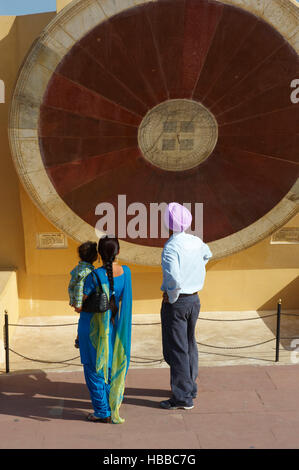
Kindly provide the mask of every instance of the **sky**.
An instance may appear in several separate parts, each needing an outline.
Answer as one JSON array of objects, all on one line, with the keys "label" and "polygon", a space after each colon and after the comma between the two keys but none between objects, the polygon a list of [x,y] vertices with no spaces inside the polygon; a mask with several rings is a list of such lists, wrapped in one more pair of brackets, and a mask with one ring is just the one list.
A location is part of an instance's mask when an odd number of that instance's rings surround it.
[{"label": "sky", "polygon": [[0,0],[0,15],[12,15],[10,16],[19,15],[23,15],[43,12],[56,11],[56,0]]}]

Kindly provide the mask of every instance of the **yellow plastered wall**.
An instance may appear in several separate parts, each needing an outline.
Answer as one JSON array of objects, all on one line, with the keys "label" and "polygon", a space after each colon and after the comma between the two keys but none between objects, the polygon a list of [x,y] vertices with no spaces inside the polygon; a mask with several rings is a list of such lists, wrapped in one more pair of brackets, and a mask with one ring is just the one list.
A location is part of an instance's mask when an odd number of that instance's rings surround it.
[{"label": "yellow plastered wall", "polygon": [[[36,234],[42,232],[53,232],[58,231],[38,210],[21,185],[13,165],[9,148],[7,131],[10,100],[19,68],[33,42],[55,13],[19,17],[0,17],[0,78],[6,82],[6,104],[0,104],[0,129],[1,147],[0,170],[0,201],[1,213],[0,236],[0,268],[17,268],[17,273],[20,316],[63,315],[74,314],[68,305],[67,289],[70,271],[77,262],[77,244],[68,238],[68,248],[60,250],[37,250],[36,245]],[[298,281],[299,245],[270,245],[270,237],[253,247],[225,259],[209,263],[205,287],[200,296],[203,311],[270,309],[275,308],[278,296],[282,298],[284,309],[299,309]],[[160,267],[131,266],[133,285],[133,313],[158,313],[160,309],[161,295],[160,289],[162,277]],[[70,2],[65,0],[57,0],[58,10]],[[287,224],[299,227],[299,215]]]},{"label": "yellow plastered wall", "polygon": [[70,3],[71,3],[72,0],[56,0],[56,8],[57,12],[61,11],[62,9]]},{"label": "yellow plastered wall", "polygon": [[[0,271],[0,309],[1,313],[0,318],[0,364],[4,363],[5,360],[4,355],[4,349],[3,345],[4,337],[4,312],[7,311],[9,324],[15,325],[17,323],[19,316],[19,303],[18,298],[17,277],[16,272],[12,271]],[[16,327],[12,325],[9,329],[9,336],[12,338]]]},{"label": "yellow plastered wall", "polygon": [[0,103],[0,207],[1,211],[0,236],[0,269],[6,269],[24,267],[24,247],[22,221],[19,199],[18,184],[18,178],[15,172],[10,152],[8,138],[8,119],[10,100],[16,77],[16,73],[18,65],[18,45],[16,19],[13,15],[12,16],[0,17],[0,79],[4,81],[5,87],[5,103]]},{"label": "yellow plastered wall", "polygon": [[[20,184],[20,194],[24,229],[26,272],[20,272],[20,316],[37,315],[66,315],[75,313],[68,305],[67,289],[70,278],[69,273],[78,262],[77,243],[68,238],[68,249],[36,249],[36,233],[56,232],[57,230],[36,208],[22,186]],[[155,313],[159,307],[161,295],[159,290],[161,283],[161,269],[155,267],[151,268],[133,265],[129,265],[132,273],[134,305],[132,313]]]},{"label": "yellow plastered wall", "polygon": [[[284,309],[299,309],[299,245],[271,244],[271,236],[261,242],[241,252],[222,260],[216,261],[211,261],[208,265],[206,284],[201,296],[204,309],[213,311],[224,310],[267,310],[276,308],[277,302],[281,297]],[[299,214],[289,221],[286,225],[287,227],[299,227]]]},{"label": "yellow plastered wall", "polygon": [[[18,17],[12,16],[0,16],[0,79],[5,83],[5,102],[0,104],[0,208],[1,212],[0,235],[0,270],[4,272],[14,270],[14,276],[19,288],[22,283],[21,276],[26,271],[25,256],[25,247],[22,212],[20,203],[19,180],[14,167],[9,145],[8,134],[8,123],[11,99],[20,66],[23,60],[36,37],[56,13],[46,14],[22,16]],[[17,290],[9,289],[12,302],[18,302]],[[3,322],[3,314],[4,306],[3,301],[0,305],[0,322]],[[15,315],[19,315],[19,310],[14,307],[14,322],[18,321]]]},{"label": "yellow plastered wall", "polygon": [[[299,307],[299,279],[298,275],[299,245],[270,245],[270,237],[248,249],[222,260],[210,262],[207,267],[207,276],[204,290],[200,294],[203,311],[212,311],[271,309],[275,308],[278,298],[282,297],[284,308],[295,309]],[[20,188],[24,226],[27,270],[21,283],[20,293],[21,315],[51,315],[72,314],[73,310],[67,304],[67,286],[70,278],[69,273],[77,261],[77,244],[68,238],[68,248],[61,250],[36,250],[36,232],[52,232],[57,230],[37,210],[24,190]],[[143,313],[159,313],[161,298],[160,288],[162,279],[161,267],[153,267],[129,265],[132,271],[133,291],[133,310],[134,314]],[[299,226],[299,214],[286,225],[291,226]]]}]

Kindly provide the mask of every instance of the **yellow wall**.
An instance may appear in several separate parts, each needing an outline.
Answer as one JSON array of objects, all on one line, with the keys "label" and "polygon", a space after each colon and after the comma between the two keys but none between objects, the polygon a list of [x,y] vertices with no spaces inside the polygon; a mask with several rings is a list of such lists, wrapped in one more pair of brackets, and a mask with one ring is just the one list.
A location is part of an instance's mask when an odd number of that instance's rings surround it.
[{"label": "yellow wall", "polygon": [[56,9],[58,13],[61,10],[70,3],[71,3],[72,0],[56,0]]},{"label": "yellow wall", "polygon": [[[43,315],[62,315],[73,314],[73,310],[68,306],[67,289],[70,271],[77,262],[77,244],[68,238],[68,248],[60,250],[36,250],[36,233],[58,231],[38,210],[20,184],[12,162],[8,142],[7,129],[10,98],[19,68],[33,41],[55,13],[19,17],[0,17],[0,79],[4,80],[6,87],[6,104],[0,104],[0,131],[1,147],[0,170],[0,201],[1,213],[0,236],[0,268],[17,267],[20,316]],[[299,254],[299,245],[271,245],[269,238],[251,248],[222,260],[209,262],[205,288],[201,294],[202,309],[206,311],[223,310],[274,309],[278,297],[282,297],[284,308],[299,308],[298,264]],[[160,309],[161,268],[155,267],[131,266],[133,279],[134,313],[158,313]],[[57,4],[58,10],[70,1],[58,0]],[[299,214],[288,225],[298,226]]]},{"label": "yellow wall", "polygon": [[[299,245],[271,245],[271,236],[256,245],[223,260],[211,261],[208,266],[208,273],[205,287],[201,297],[205,310],[259,310],[275,309],[278,299],[282,297],[283,309],[298,309],[299,305]],[[297,215],[285,226],[299,227],[299,215]]]},{"label": "yellow wall", "polygon": [[0,105],[0,140],[1,144],[0,151],[0,209],[1,213],[0,234],[0,270],[17,269],[18,284],[21,285],[20,275],[25,273],[25,249],[23,225],[19,189],[19,180],[14,167],[10,151],[8,137],[8,123],[10,103],[19,68],[33,41],[55,14],[55,13],[48,14],[33,15],[16,17],[12,16],[0,16],[0,78],[5,82],[5,103]]},{"label": "yellow wall", "polygon": [[[43,232],[54,232],[58,230],[37,210],[24,189],[20,187],[21,202],[24,225],[26,272],[20,272],[20,305],[21,315],[61,315],[73,314],[73,310],[67,304],[67,288],[70,277],[69,273],[78,261],[77,250],[78,244],[68,238],[68,248],[56,250],[36,250],[36,233]],[[161,282],[161,270],[157,268],[151,268],[129,265],[132,271],[134,303],[134,313],[155,313],[161,298],[159,290]]]},{"label": "yellow wall", "polygon": [[[299,245],[270,245],[270,237],[252,247],[220,261],[211,261],[208,265],[206,282],[205,287],[200,296],[203,310],[210,311],[272,309],[276,307],[277,299],[282,296],[284,309],[295,309],[299,307],[299,279],[298,275]],[[67,300],[67,286],[69,279],[69,273],[77,261],[77,244],[68,238],[69,247],[64,250],[36,250],[35,232],[51,232],[56,230],[36,209],[23,189],[21,195],[25,234],[26,260],[27,271],[20,285],[21,315],[31,315],[72,314],[73,310],[68,307]],[[133,291],[134,304],[133,313],[159,313],[161,296],[160,289],[162,278],[160,267],[150,267],[129,265],[132,271]],[[286,225],[291,226],[299,226],[299,214]]]},{"label": "yellow wall", "polygon": [[16,30],[16,21],[15,17],[0,17],[0,78],[5,82],[5,103],[0,105],[0,140],[1,144],[0,169],[0,202],[1,212],[0,235],[0,268],[24,267],[24,249],[22,219],[19,200],[18,185],[18,178],[15,172],[10,153],[8,140],[7,127],[10,99],[16,77],[17,56],[18,44]]},{"label": "yellow wall", "polygon": [[[1,311],[0,320],[0,363],[3,363],[5,359],[4,357],[3,338],[4,333],[3,329],[4,323],[4,313],[6,309],[9,317],[9,324],[16,324],[18,320],[19,316],[19,307],[18,296],[17,279],[16,272],[12,271],[0,271],[0,313]],[[15,327],[11,326],[9,329],[9,334],[11,338],[14,333]]]}]

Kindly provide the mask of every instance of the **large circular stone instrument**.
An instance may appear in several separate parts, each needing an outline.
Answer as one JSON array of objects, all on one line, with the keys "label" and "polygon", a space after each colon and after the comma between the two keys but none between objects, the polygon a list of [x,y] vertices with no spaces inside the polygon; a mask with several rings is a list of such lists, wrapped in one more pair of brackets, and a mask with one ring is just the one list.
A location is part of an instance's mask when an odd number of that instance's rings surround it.
[{"label": "large circular stone instrument", "polygon": [[[13,97],[9,130],[12,153],[18,173],[33,200],[49,220],[79,243],[96,237],[94,228],[99,217],[95,209],[100,202],[112,203],[118,213],[118,195],[126,195],[127,205],[137,202],[145,204],[149,220],[150,203],[192,203],[192,212],[196,203],[203,203],[203,238],[210,246],[216,259],[227,256],[250,246],[272,233],[289,220],[298,211],[298,139],[299,105],[290,100],[294,82],[299,76],[299,62],[298,9],[291,0],[155,0],[87,0],[71,2],[46,28],[34,44],[20,72]],[[121,258],[128,262],[156,265],[160,264],[161,248],[166,240],[151,237],[149,232],[147,237],[134,239],[124,236],[121,241]]]}]

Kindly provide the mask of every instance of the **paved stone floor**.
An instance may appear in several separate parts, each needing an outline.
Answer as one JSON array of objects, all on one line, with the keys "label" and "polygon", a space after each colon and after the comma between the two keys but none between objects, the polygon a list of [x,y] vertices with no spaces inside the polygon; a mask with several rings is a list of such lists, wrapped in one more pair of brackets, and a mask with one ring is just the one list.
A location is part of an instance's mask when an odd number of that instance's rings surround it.
[{"label": "paved stone floor", "polygon": [[246,366],[200,367],[199,395],[192,410],[165,411],[159,407],[159,401],[169,397],[169,370],[165,368],[143,369],[129,369],[121,414],[127,421],[121,425],[90,423],[85,420],[86,414],[91,411],[90,402],[82,372],[48,372],[37,370],[27,373],[13,373],[0,375],[0,448],[9,449],[182,449],[299,449],[299,365]]},{"label": "paved stone floor", "polygon": [[[73,347],[78,317],[49,317],[21,318],[19,324],[32,326],[16,327],[10,344],[10,348],[21,355],[41,361],[36,363],[10,352],[10,373],[5,375],[4,364],[0,364],[0,448],[7,449],[74,449],[133,449],[144,448],[173,449],[299,448],[299,365],[292,363],[290,340],[280,340],[280,363],[275,363],[275,338],[276,319],[272,312],[203,312],[197,325],[196,336],[199,343],[199,357],[200,371],[199,396],[195,401],[195,409],[188,411],[164,411],[159,406],[159,401],[169,397],[169,368],[162,360],[160,319],[158,315],[134,316],[132,338],[132,357],[127,379],[125,397],[120,413],[127,421],[122,425],[105,425],[86,422],[85,415],[92,410],[77,350]],[[281,338],[299,338],[298,316],[282,316]],[[239,347],[267,341],[266,343],[252,348],[230,349],[213,349],[202,344],[226,347]],[[255,318],[254,320],[216,322],[211,320],[233,320],[240,319]],[[67,363],[57,362],[75,358]],[[56,327],[48,325],[68,325]]]}]

